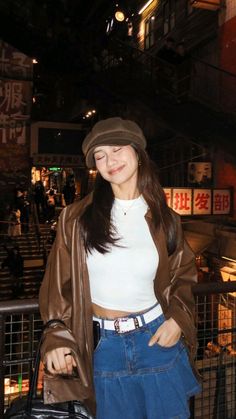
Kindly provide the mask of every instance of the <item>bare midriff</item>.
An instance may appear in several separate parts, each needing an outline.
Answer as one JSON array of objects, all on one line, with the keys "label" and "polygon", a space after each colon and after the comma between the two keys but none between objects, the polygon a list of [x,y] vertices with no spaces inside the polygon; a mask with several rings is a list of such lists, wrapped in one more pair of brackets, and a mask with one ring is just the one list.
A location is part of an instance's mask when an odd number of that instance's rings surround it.
[{"label": "bare midriff", "polygon": [[117,310],[108,309],[100,306],[93,303],[92,305],[93,307],[93,312],[94,316],[109,319],[113,319],[119,317],[125,317],[131,314],[132,312],[123,311]]}]

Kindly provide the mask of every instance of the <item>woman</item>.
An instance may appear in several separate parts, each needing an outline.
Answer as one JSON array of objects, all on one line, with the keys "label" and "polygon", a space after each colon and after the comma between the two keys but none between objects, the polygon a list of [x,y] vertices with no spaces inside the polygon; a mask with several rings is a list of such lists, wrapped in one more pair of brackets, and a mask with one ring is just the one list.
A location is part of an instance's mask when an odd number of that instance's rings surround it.
[{"label": "woman", "polygon": [[[196,349],[196,338],[194,324],[194,300],[191,289],[197,278],[193,254],[183,238],[179,216],[168,207],[154,167],[145,152],[146,142],[144,135],[136,123],[118,118],[111,118],[97,122],[82,144],[88,168],[96,166],[98,172],[93,193],[84,199],[65,208],[61,214],[56,238],[49,259],[43,283],[40,292],[40,308],[43,320],[62,319],[67,327],[55,323],[46,331],[42,351],[42,357],[51,376],[45,378],[45,402],[81,399],[95,412],[95,392],[97,405],[96,419],[144,419],[189,418],[188,398],[199,391],[199,385],[190,367],[188,353],[192,360]],[[93,324],[101,336],[93,351]],[[78,374],[73,373],[76,366]]]}]

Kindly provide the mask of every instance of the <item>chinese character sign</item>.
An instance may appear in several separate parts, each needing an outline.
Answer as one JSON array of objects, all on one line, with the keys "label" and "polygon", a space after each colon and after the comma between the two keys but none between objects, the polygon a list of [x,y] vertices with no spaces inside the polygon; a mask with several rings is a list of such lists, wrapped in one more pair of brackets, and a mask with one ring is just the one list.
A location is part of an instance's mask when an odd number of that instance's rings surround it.
[{"label": "chinese character sign", "polygon": [[164,188],[167,204],[180,215],[193,215],[230,214],[231,208],[231,193],[230,189],[214,189],[192,188]]},{"label": "chinese character sign", "polygon": [[190,188],[173,188],[172,208],[181,215],[191,215],[192,211],[192,189]]},{"label": "chinese character sign", "polygon": [[229,214],[230,212],[230,190],[222,189],[215,189],[213,192],[213,214]]},{"label": "chinese character sign", "polygon": [[[30,119],[30,115],[32,96],[32,84],[30,80],[28,82],[26,76],[32,68],[32,64],[30,58],[26,56],[22,53],[16,50],[9,45],[0,41],[0,144],[26,144],[26,128]],[[16,79],[12,79],[15,75]]]},{"label": "chinese character sign", "polygon": [[32,59],[21,52],[17,50],[12,46],[5,42],[0,39],[0,77],[2,76],[6,78],[13,79],[17,79],[28,80],[32,78]]},{"label": "chinese character sign", "polygon": [[171,188],[164,188],[164,190],[166,198],[167,205],[171,207],[171,197],[172,191],[171,193]]},{"label": "chinese character sign", "polygon": [[193,214],[199,215],[210,214],[211,214],[212,209],[211,204],[211,196],[212,194],[210,189],[194,189],[193,192]]},{"label": "chinese character sign", "polygon": [[33,164],[35,165],[52,166],[52,165],[68,167],[84,167],[84,163],[82,159],[82,156],[78,155],[62,155],[56,154],[58,155],[50,154],[35,154],[33,157]]},{"label": "chinese character sign", "polygon": [[[28,183],[29,163],[30,116],[32,97],[32,59],[8,44],[0,40],[0,177],[1,184],[7,188],[11,187],[16,181],[24,184]],[[13,173],[12,179],[8,174]]]},{"label": "chinese character sign", "polygon": [[26,130],[27,122],[30,117],[31,95],[31,86],[28,82],[8,80],[9,81],[0,80],[0,144],[6,144],[10,142],[17,144],[25,144],[26,140]]}]

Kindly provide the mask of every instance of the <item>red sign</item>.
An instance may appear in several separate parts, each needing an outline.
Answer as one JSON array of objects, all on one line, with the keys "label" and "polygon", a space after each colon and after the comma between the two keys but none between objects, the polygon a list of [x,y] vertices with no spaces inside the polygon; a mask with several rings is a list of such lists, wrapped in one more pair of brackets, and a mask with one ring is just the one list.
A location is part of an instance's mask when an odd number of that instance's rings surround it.
[{"label": "red sign", "polygon": [[211,207],[212,191],[209,189],[194,189],[193,192],[193,214],[202,215],[207,214],[211,214]]},{"label": "red sign", "polygon": [[230,204],[231,195],[230,190],[220,189],[218,189],[213,191],[213,214],[229,214],[231,205]]},{"label": "red sign", "polygon": [[230,214],[231,208],[231,189],[214,189],[192,188],[164,188],[168,205],[180,215],[209,215],[213,214],[217,215]]},{"label": "red sign", "polygon": [[182,215],[190,215],[192,212],[192,190],[189,188],[173,188],[172,193],[173,193],[172,198],[172,208],[177,212]]}]

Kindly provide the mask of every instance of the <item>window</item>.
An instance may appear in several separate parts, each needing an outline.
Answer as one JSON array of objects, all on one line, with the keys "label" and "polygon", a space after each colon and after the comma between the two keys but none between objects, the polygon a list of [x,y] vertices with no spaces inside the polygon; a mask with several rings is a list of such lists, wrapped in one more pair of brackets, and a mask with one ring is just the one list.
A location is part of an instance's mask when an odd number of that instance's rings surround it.
[{"label": "window", "polygon": [[154,38],[155,20],[155,16],[153,15],[145,21],[145,41],[144,43],[145,47],[145,51],[154,45],[155,38]]},{"label": "window", "polygon": [[163,15],[164,25],[163,29],[164,35],[171,31],[175,26],[176,14],[176,0],[169,0],[165,2],[163,6]]},{"label": "window", "polygon": [[164,27],[164,34],[167,34],[169,31],[170,30],[169,25],[169,2],[166,2],[163,6],[163,11]]}]

